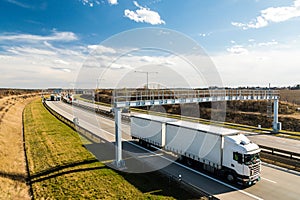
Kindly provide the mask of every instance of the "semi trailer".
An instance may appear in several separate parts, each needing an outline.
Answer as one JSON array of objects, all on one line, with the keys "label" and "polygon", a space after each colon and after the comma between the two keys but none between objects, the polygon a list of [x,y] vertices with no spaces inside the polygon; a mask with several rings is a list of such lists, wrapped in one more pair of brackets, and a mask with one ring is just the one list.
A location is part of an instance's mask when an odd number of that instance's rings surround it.
[{"label": "semi trailer", "polygon": [[230,182],[237,182],[248,186],[254,184],[260,180],[261,162],[259,155],[260,149],[258,145],[250,141],[244,134],[237,130],[185,121],[150,115],[140,114],[131,116],[131,135],[133,139],[138,139],[140,144],[147,146],[152,145],[174,153],[179,159],[188,165],[192,165],[196,167],[224,177]]}]

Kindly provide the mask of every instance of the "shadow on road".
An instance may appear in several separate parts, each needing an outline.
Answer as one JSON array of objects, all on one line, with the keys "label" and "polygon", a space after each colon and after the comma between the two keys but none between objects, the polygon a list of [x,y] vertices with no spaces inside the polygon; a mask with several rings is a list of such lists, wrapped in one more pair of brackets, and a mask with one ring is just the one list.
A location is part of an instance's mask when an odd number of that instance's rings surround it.
[{"label": "shadow on road", "polygon": [[166,175],[162,170],[173,162],[161,163],[161,158],[156,157],[152,154],[144,150],[134,146],[127,142],[122,142],[123,149],[122,153],[126,168],[122,169],[121,171],[117,169],[113,163],[115,159],[115,148],[114,143],[106,142],[102,143],[96,143],[85,145],[88,150],[94,154],[99,161],[105,163],[109,167],[113,169],[120,175],[124,177],[127,181],[133,185],[139,190],[144,193],[173,197],[176,199],[200,199],[204,194],[199,191],[189,187],[178,180],[177,177]]}]

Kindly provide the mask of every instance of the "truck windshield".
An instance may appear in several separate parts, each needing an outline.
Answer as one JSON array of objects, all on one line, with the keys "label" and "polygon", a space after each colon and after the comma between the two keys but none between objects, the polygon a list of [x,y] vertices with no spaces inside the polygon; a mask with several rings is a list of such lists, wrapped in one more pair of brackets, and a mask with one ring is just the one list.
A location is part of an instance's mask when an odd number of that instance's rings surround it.
[{"label": "truck windshield", "polygon": [[254,164],[260,161],[260,157],[259,153],[255,153],[257,154],[245,154],[244,157],[244,162],[247,166],[248,165]]}]

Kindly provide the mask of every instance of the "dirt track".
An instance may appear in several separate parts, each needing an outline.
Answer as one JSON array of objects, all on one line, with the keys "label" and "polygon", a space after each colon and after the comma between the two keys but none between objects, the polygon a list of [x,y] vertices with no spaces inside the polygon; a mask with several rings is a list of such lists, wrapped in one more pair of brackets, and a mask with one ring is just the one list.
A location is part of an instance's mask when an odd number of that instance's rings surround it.
[{"label": "dirt track", "polygon": [[29,189],[25,182],[26,178],[26,173],[24,153],[23,148],[22,125],[22,112],[26,104],[30,102],[33,98],[26,95],[14,95],[6,97],[0,99],[0,160],[1,158],[0,167],[0,199],[30,199],[29,192],[28,194]]}]

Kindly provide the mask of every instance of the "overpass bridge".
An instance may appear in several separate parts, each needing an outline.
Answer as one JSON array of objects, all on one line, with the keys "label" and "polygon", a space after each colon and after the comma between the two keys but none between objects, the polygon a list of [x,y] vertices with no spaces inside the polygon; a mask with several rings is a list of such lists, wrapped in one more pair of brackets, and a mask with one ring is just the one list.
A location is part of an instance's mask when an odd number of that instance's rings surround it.
[{"label": "overpass bridge", "polygon": [[113,92],[113,97],[112,97],[115,116],[116,159],[114,164],[119,168],[125,167],[125,163],[122,159],[122,143],[121,120],[121,112],[123,108],[134,107],[148,106],[159,105],[171,105],[176,104],[197,103],[210,102],[227,101],[254,100],[267,100],[274,101],[273,112],[273,122],[272,126],[274,132],[278,132],[281,128],[281,124],[278,119],[279,91],[275,90],[261,90],[263,89],[256,90],[232,89],[228,90],[222,89],[201,90],[197,89],[164,89],[160,90],[148,89],[115,89]]}]

